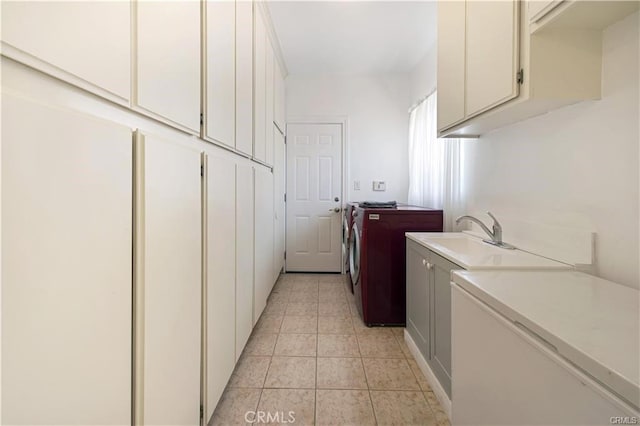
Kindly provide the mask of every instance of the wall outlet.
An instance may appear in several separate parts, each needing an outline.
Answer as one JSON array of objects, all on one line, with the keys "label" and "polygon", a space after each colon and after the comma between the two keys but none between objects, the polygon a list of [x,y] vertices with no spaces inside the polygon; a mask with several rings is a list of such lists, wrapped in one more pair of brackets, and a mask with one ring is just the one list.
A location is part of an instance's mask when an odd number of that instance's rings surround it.
[{"label": "wall outlet", "polygon": [[360,189],[360,182],[359,180],[355,180],[353,184],[353,189],[357,191],[361,190]]},{"label": "wall outlet", "polygon": [[383,181],[373,181],[373,191],[385,191],[386,189],[386,183]]}]

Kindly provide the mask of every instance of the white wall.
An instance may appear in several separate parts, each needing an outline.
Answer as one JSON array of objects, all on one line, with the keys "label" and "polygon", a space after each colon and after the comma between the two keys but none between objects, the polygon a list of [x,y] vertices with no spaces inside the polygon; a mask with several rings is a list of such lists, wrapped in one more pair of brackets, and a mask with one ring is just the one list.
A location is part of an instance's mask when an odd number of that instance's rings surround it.
[{"label": "white wall", "polygon": [[602,99],[598,101],[584,102],[495,131],[469,144],[466,153],[470,167],[467,171],[468,207],[470,212],[492,211],[550,225],[592,228],[596,233],[596,273],[600,276],[625,285],[639,288],[639,118],[639,17],[638,12],[604,31]]},{"label": "white wall", "polygon": [[[347,186],[348,190],[347,201],[373,200],[383,201],[392,200],[406,203],[408,188],[408,114],[407,109],[411,102],[409,95],[409,83],[406,74],[390,74],[369,76],[289,75],[286,81],[287,111],[288,117],[303,116],[348,116]],[[372,192],[372,180],[384,180],[386,184],[386,192]],[[354,180],[360,180],[361,191],[353,191]]]},{"label": "white wall", "polygon": [[409,76],[410,90],[410,100],[412,104],[416,102],[432,92],[436,88],[437,82],[437,46],[434,45],[411,71]]}]

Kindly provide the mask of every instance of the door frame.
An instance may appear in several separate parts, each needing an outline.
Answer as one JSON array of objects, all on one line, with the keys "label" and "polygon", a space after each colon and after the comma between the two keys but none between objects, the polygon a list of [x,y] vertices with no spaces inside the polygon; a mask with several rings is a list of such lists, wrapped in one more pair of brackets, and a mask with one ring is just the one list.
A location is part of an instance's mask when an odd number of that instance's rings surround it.
[{"label": "door frame", "polygon": [[[285,129],[285,165],[287,159],[287,149],[289,129],[289,124],[309,124],[313,125],[332,124],[336,124],[341,125],[342,148],[341,157],[341,171],[342,175],[341,196],[341,215],[344,212],[348,190],[347,184],[350,180],[349,169],[347,166],[348,162],[348,126],[349,120],[347,115],[288,115],[286,120]],[[288,239],[286,233],[288,217],[285,205],[285,254],[287,250],[286,240]],[[288,187],[289,172],[285,166],[285,179],[286,187]],[[342,259],[340,270],[343,275],[345,272],[344,259]],[[284,272],[287,273],[287,263],[285,258]],[[342,218],[340,222],[342,224]]]}]

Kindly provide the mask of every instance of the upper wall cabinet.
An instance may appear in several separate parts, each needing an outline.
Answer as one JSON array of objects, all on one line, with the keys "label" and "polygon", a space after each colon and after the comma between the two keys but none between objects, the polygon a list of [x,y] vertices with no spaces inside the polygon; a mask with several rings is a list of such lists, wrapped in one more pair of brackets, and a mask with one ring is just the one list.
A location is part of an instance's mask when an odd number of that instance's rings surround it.
[{"label": "upper wall cabinet", "polygon": [[2,3],[2,54],[118,103],[128,105],[130,96],[130,72],[131,38],[130,23],[131,7],[129,2],[96,2],[66,1],[45,2],[11,1]]},{"label": "upper wall cabinet", "polygon": [[[577,102],[601,98],[602,29],[638,9],[639,2],[574,0],[496,1],[465,0],[466,2],[439,1],[438,24],[438,132],[440,137],[463,137],[478,136],[495,129]],[[465,29],[461,35],[460,28]]]},{"label": "upper wall cabinet", "polygon": [[267,47],[269,43],[264,18],[261,12],[257,7],[255,12],[254,35],[254,133],[254,139],[253,156],[257,161],[266,162],[266,133],[267,129],[266,120],[266,63]]},{"label": "upper wall cabinet", "polygon": [[235,132],[236,94],[235,65],[236,25],[236,4],[232,1],[205,1],[206,15],[205,26],[203,30],[206,56],[204,67],[206,101],[204,105],[204,139],[211,139],[230,147],[235,148]]},{"label": "upper wall cabinet", "polygon": [[236,102],[235,106],[236,110],[235,134],[236,150],[252,156],[253,150],[253,35],[254,6],[252,1],[244,0],[237,0],[236,5],[235,26],[236,36],[235,54],[236,68]]},{"label": "upper wall cabinet", "polygon": [[200,3],[195,1],[137,1],[136,6],[137,24],[136,29],[137,51],[135,93],[135,105],[144,112],[163,120],[167,120],[190,132],[199,133],[200,127],[200,43],[201,36],[200,27]]},{"label": "upper wall cabinet", "polygon": [[285,132],[285,101],[286,103],[285,94],[285,77],[277,57],[274,63],[274,122],[283,135]]}]

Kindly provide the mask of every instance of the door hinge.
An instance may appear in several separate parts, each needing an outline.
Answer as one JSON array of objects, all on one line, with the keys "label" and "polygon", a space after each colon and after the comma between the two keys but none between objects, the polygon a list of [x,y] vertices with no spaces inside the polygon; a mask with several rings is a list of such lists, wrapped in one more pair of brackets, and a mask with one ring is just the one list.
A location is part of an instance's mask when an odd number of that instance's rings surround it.
[{"label": "door hinge", "polygon": [[517,83],[521,85],[523,84],[524,80],[524,71],[525,70],[521,69],[517,72],[516,78],[517,76]]},{"label": "door hinge", "polygon": [[284,201],[286,204],[287,199],[286,192],[284,195]]},{"label": "door hinge", "polygon": [[200,167],[200,176],[203,177],[204,175],[204,167],[202,164]]},{"label": "door hinge", "polygon": [[204,416],[204,414],[203,405],[200,405],[200,419],[202,420]]},{"label": "door hinge", "polygon": [[204,114],[200,113],[200,119],[199,117],[200,123],[200,125],[203,125],[204,119],[203,120],[203,115]]},{"label": "door hinge", "polygon": [[284,258],[286,261],[287,254],[285,250],[284,254]]}]

